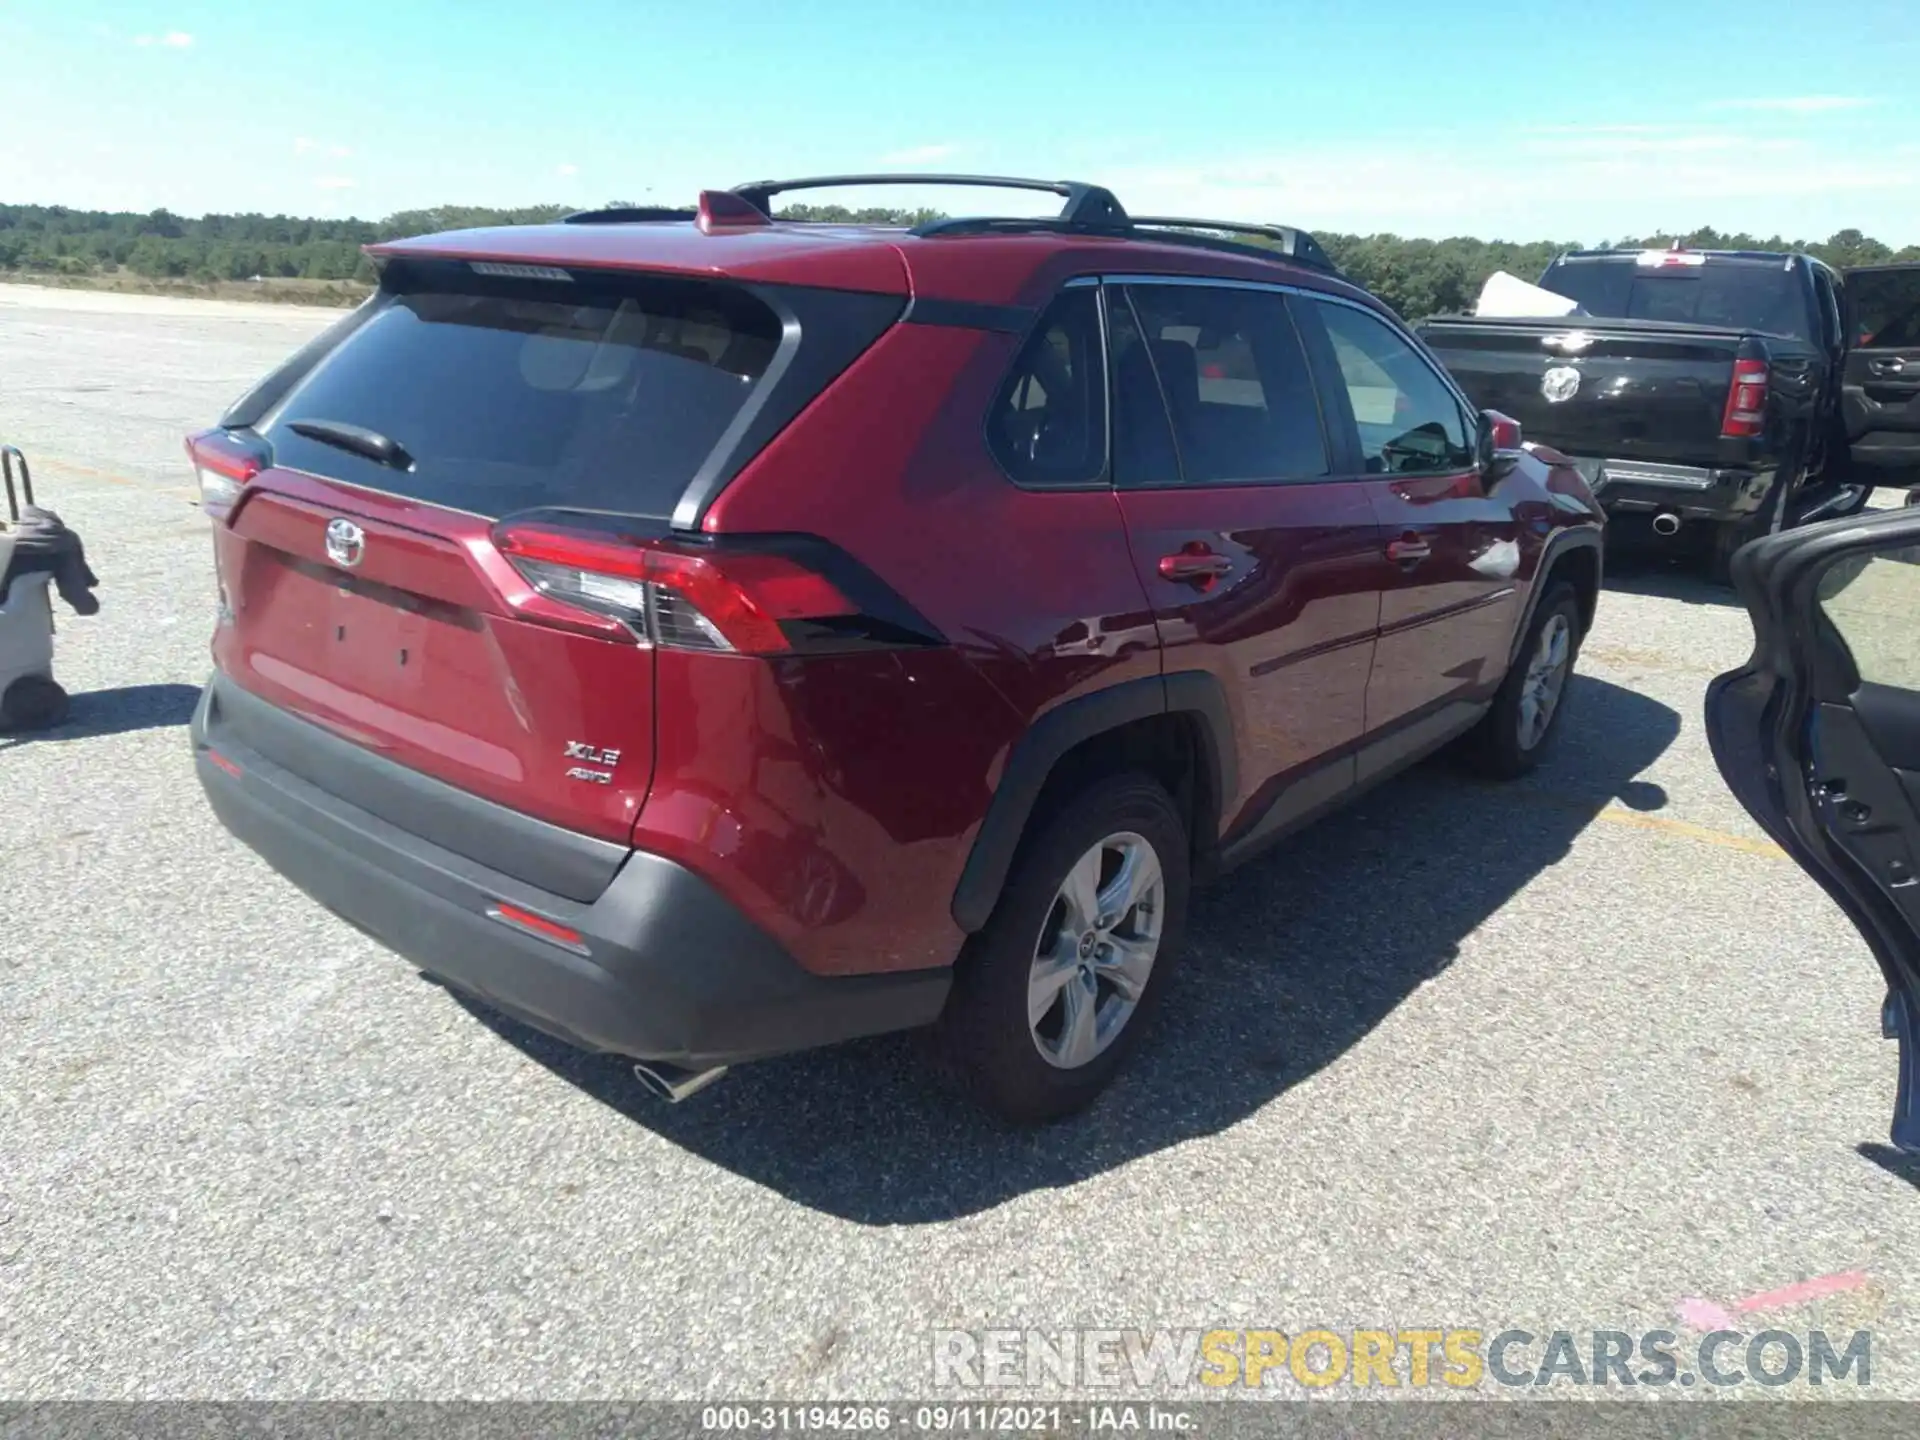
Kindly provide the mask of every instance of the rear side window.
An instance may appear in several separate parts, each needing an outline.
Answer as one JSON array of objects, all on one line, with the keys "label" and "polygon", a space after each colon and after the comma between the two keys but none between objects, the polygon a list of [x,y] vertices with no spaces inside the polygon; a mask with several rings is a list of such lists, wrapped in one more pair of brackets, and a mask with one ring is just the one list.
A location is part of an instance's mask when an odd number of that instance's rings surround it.
[{"label": "rear side window", "polygon": [[1784,263],[1706,259],[1697,265],[1642,266],[1636,257],[1563,261],[1549,268],[1542,287],[1577,302],[1586,314],[1600,318],[1626,318],[1742,329],[1812,340],[1816,332],[1807,291],[1797,270],[1787,268]]},{"label": "rear side window", "polygon": [[1345,385],[1367,474],[1443,473],[1467,468],[1474,461],[1464,413],[1456,396],[1431,365],[1406,339],[1377,317],[1348,305],[1311,301],[1329,338],[1334,359]]},{"label": "rear side window", "polygon": [[1008,476],[1023,487],[1062,488],[1104,483],[1106,467],[1106,396],[1097,290],[1088,286],[1065,291],[1049,308],[1026,343],[991,407],[988,425],[989,447]]},{"label": "rear side window", "polygon": [[[1283,296],[1275,292],[1169,284],[1135,284],[1124,291],[1172,423],[1181,472],[1187,485],[1310,480],[1328,475],[1330,465],[1321,416],[1307,361]],[[1116,383],[1126,384],[1127,355],[1116,354]]]},{"label": "rear side window", "polygon": [[1908,269],[1852,272],[1845,281],[1855,345],[1862,348],[1920,348],[1920,267]]},{"label": "rear side window", "polygon": [[[279,464],[489,517],[548,506],[666,517],[753,395],[781,342],[781,322],[768,305],[739,287],[652,277],[491,283],[459,266],[457,276],[394,294],[280,402],[262,427]],[[389,437],[412,458],[410,469],[384,464],[294,432],[297,422],[335,422]]]}]

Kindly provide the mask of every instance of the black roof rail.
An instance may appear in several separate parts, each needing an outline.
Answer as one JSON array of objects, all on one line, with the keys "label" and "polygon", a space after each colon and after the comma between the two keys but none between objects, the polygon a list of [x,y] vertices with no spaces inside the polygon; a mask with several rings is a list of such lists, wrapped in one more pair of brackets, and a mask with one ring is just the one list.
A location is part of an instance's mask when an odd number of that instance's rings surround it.
[{"label": "black roof rail", "polygon": [[[920,238],[989,233],[1023,233],[1046,232],[1154,240],[1158,243],[1196,247],[1268,261],[1285,260],[1341,278],[1343,274],[1311,233],[1290,228],[1227,222],[1134,218],[1123,224],[1102,226],[1070,224],[1054,218],[961,217],[931,221],[908,232]],[[1263,245],[1227,238],[1229,233],[1255,235],[1276,243]]]},{"label": "black roof rail", "polygon": [[[733,186],[730,193],[771,218],[774,197],[798,191],[873,186],[948,186],[1050,193],[1063,198],[1062,211],[1051,217],[962,216],[935,220],[913,227],[909,233],[920,237],[986,233],[1055,232],[1150,238],[1165,243],[1184,244],[1269,260],[1278,256],[1337,276],[1341,272],[1312,234],[1294,227],[1225,220],[1159,216],[1130,216],[1110,189],[1085,182],[966,174],[888,172],[755,181]],[[665,207],[613,207],[564,217],[568,224],[695,220],[697,210]],[[1244,243],[1233,236],[1257,237],[1266,244]]]},{"label": "black roof rail", "polygon": [[1075,181],[1052,181],[1015,177],[927,173],[881,173],[823,176],[786,180],[762,180],[734,186],[732,192],[771,216],[771,202],[775,196],[801,190],[891,185],[946,186],[1046,192],[1061,196],[1065,202],[1057,220],[1074,226],[1107,227],[1126,224],[1126,213],[1112,193],[1103,187]]},{"label": "black roof rail", "polygon": [[1337,267],[1313,235],[1296,227],[1219,220],[1173,217],[1137,216],[1132,218],[1132,226],[1181,231],[1211,231],[1231,235],[1253,235],[1275,242],[1271,248],[1302,264],[1337,273]]},{"label": "black roof rail", "polygon": [[690,221],[696,218],[696,210],[689,208],[621,206],[580,212],[563,217],[564,224],[632,223],[670,221]]}]

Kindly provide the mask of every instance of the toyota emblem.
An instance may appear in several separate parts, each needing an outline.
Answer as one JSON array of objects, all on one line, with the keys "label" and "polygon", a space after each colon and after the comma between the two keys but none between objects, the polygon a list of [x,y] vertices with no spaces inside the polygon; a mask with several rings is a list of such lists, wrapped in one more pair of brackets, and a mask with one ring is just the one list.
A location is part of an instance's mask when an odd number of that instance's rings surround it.
[{"label": "toyota emblem", "polygon": [[365,534],[358,525],[343,518],[335,518],[328,523],[325,534],[326,551],[330,560],[343,567],[352,568],[359,564],[365,554]]}]

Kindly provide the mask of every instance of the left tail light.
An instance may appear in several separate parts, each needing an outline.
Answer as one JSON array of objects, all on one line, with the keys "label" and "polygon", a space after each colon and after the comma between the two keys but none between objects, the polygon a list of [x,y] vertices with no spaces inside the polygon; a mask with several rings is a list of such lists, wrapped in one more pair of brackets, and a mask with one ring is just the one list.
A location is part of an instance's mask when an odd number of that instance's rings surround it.
[{"label": "left tail light", "polygon": [[224,520],[231,512],[249,482],[258,476],[266,465],[258,453],[225,431],[213,430],[188,437],[186,449],[198,479],[203,512],[214,520]]},{"label": "left tail light", "polygon": [[600,621],[591,628],[605,634],[613,620],[640,643],[676,649],[763,656],[788,654],[854,638],[872,638],[889,623],[867,614],[827,575],[791,555],[674,538],[629,539],[538,525],[508,524],[494,530],[494,545],[532,589],[563,612]]}]

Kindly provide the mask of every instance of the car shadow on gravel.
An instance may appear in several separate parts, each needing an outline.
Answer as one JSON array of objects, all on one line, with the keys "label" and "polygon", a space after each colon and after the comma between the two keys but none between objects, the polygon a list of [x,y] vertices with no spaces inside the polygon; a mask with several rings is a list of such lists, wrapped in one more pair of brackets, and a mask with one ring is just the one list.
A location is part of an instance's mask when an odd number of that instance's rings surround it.
[{"label": "car shadow on gravel", "polygon": [[200,687],[177,683],[161,683],[110,688],[71,694],[69,713],[60,724],[43,730],[0,733],[0,751],[29,743],[59,742],[122,734],[142,730],[184,726],[189,722],[201,693]]},{"label": "car shadow on gravel", "polygon": [[1732,587],[1710,577],[1706,558],[1685,554],[1667,554],[1654,550],[1610,546],[1606,555],[1605,590],[1676,601],[1683,604],[1740,610],[1744,608]]},{"label": "car shadow on gravel", "polygon": [[1547,867],[1559,861],[1601,809],[1618,800],[1641,812],[1665,805],[1660,787],[1635,780],[1678,735],[1679,717],[1658,701],[1590,677],[1577,676],[1555,753],[1532,778],[1504,787],[1464,777],[1442,758],[1419,768],[1195,896],[1186,959],[1175,975],[1158,1023],[1109,1092],[1086,1113],[1035,1132],[1014,1131],[983,1116],[932,1073],[918,1036],[894,1036],[746,1066],[678,1107],[647,1094],[624,1064],[572,1050],[464,997],[459,1002],[531,1058],[652,1132],[805,1205],[863,1224],[935,1223],[984,1210],[1035,1189],[1067,1186],[1143,1156],[1237,1124],[1359,1043],[1418,986],[1448,969],[1462,940]]}]

